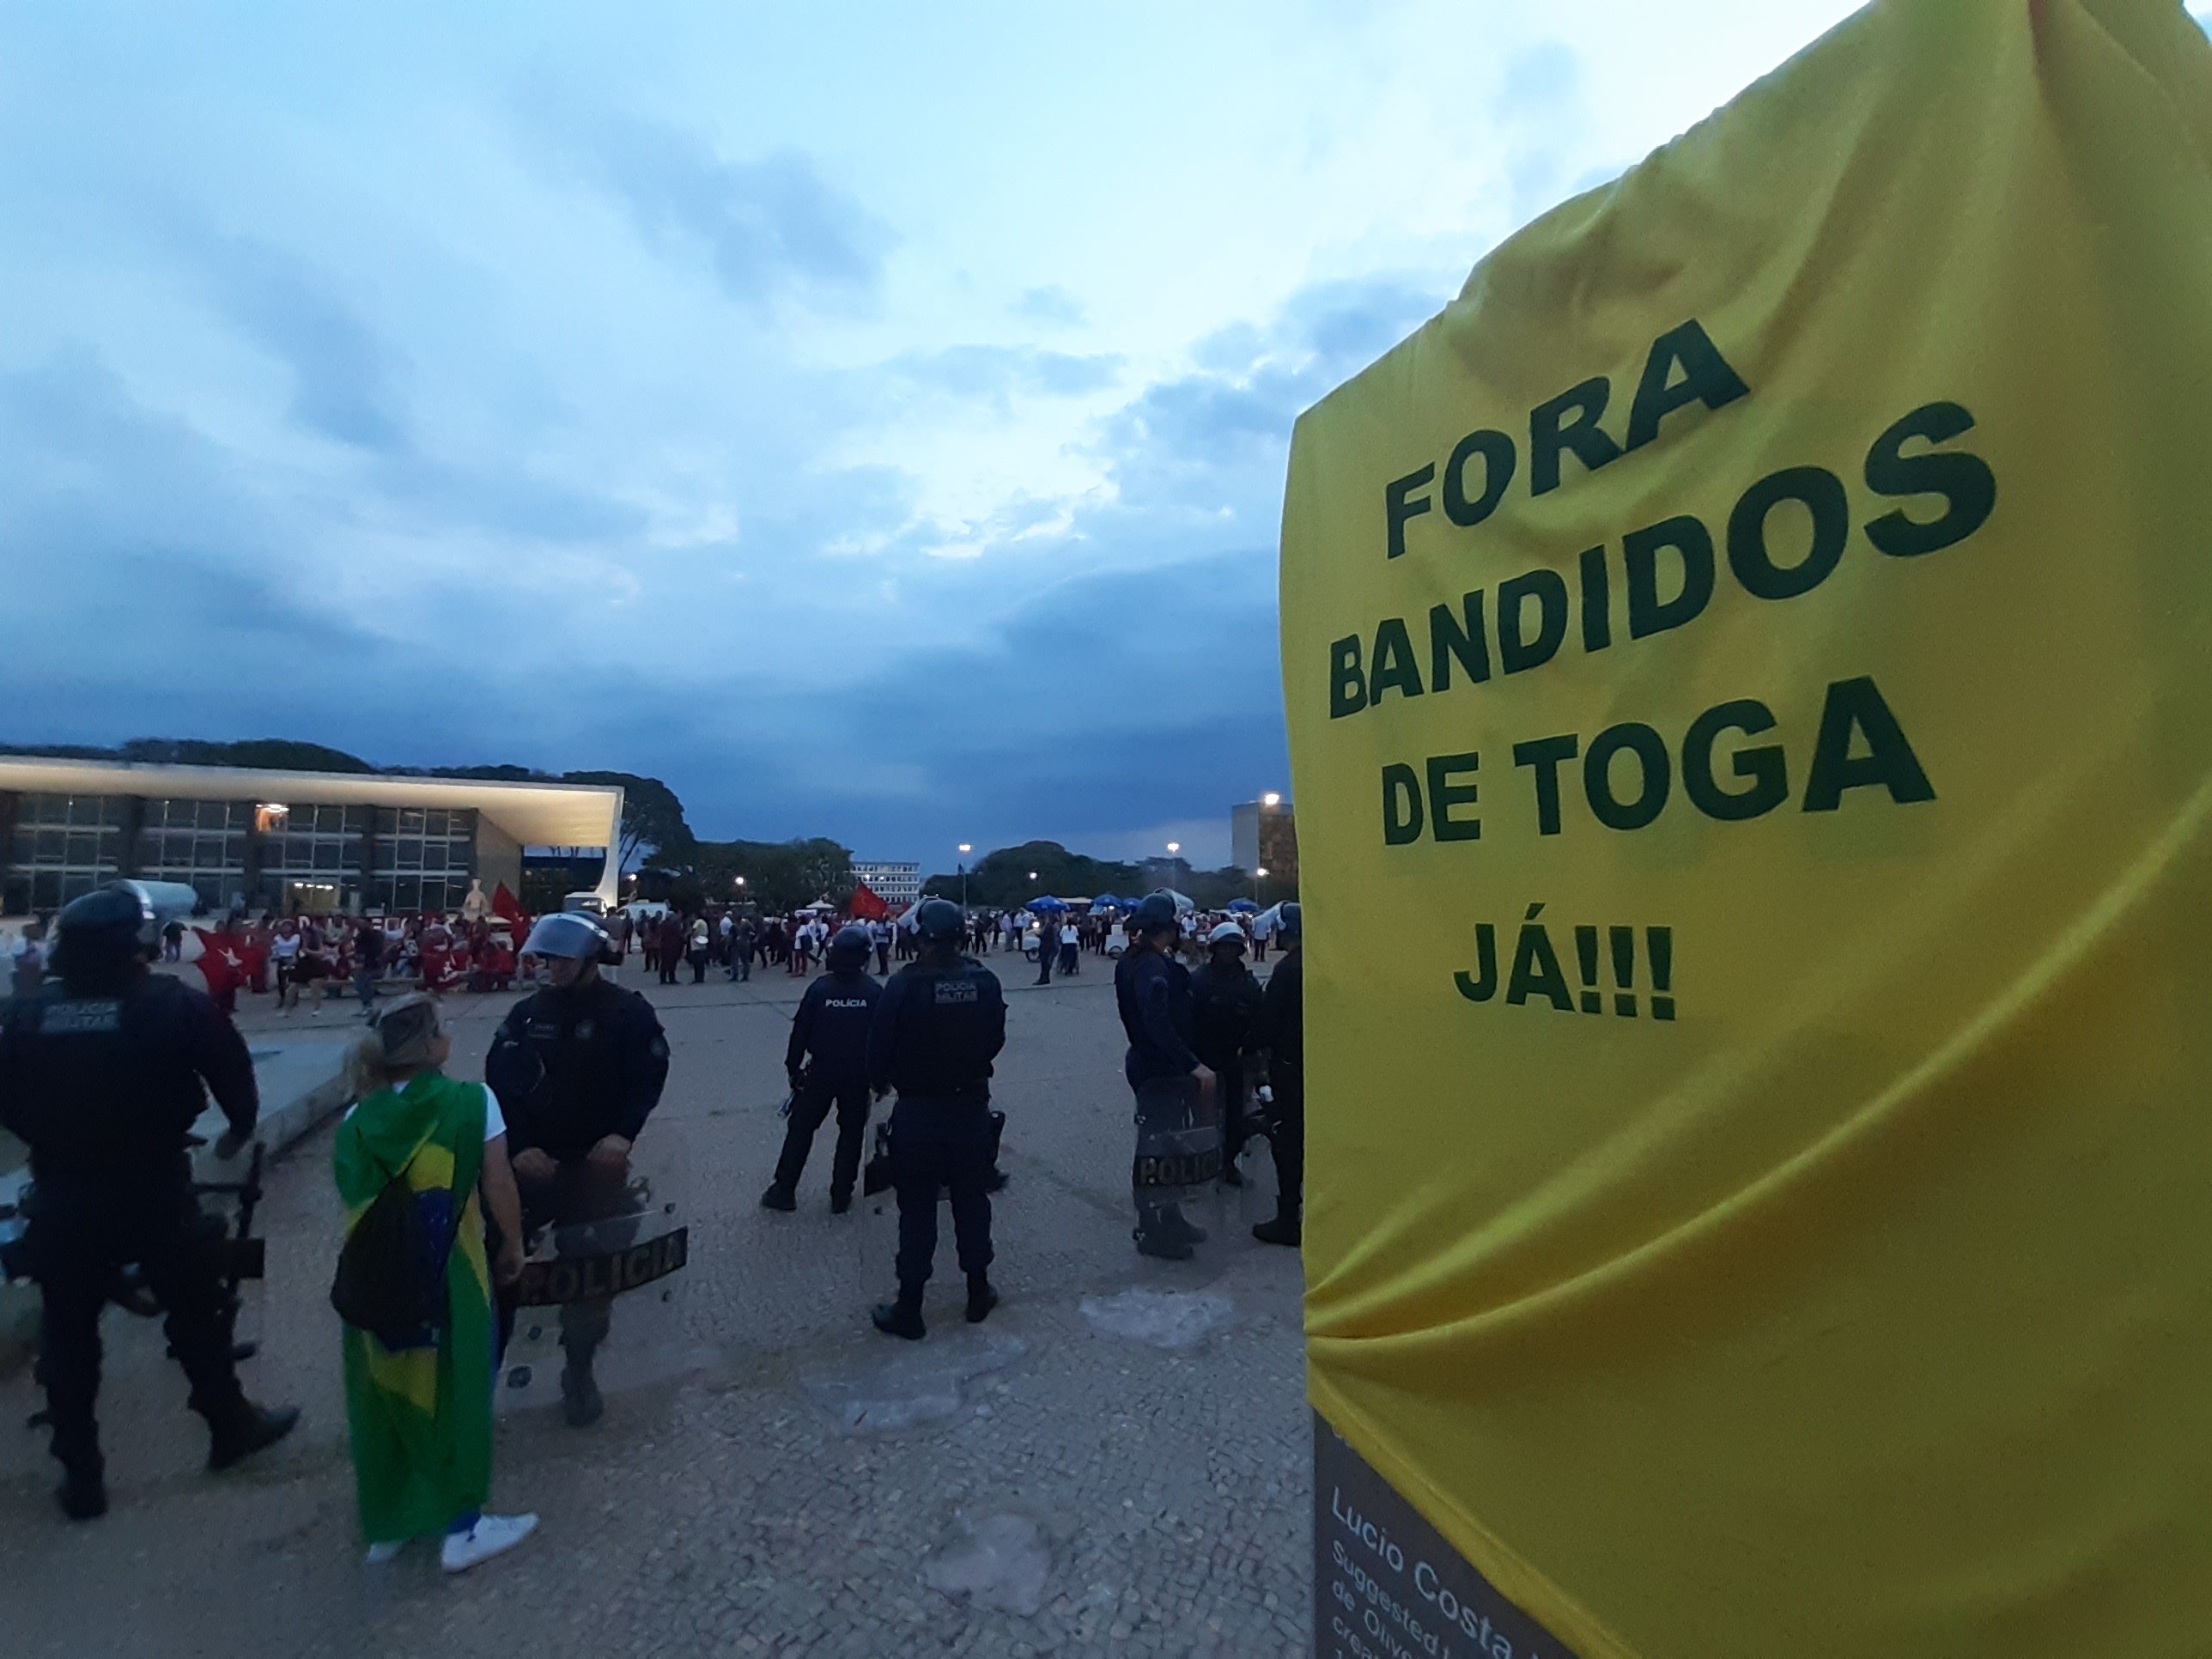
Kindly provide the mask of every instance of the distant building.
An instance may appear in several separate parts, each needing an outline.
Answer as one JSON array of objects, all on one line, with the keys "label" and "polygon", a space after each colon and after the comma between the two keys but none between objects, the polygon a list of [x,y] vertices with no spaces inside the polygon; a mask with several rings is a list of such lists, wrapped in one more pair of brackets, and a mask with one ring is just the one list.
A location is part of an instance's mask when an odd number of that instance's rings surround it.
[{"label": "distant building", "polygon": [[501,884],[519,894],[525,848],[597,848],[592,887],[613,902],[623,790],[610,787],[0,756],[0,915],[51,910],[112,878],[135,877],[190,884],[211,910],[241,896],[251,908],[284,912],[448,911],[458,909],[476,880],[488,896]]},{"label": "distant building", "polygon": [[854,878],[891,906],[902,907],[914,904],[920,899],[921,882],[919,862],[900,861],[855,860],[852,866]]},{"label": "distant building", "polygon": [[1251,875],[1265,868],[1269,893],[1295,891],[1298,878],[1298,860],[1294,811],[1290,802],[1279,796],[1271,796],[1231,807],[1231,864]]}]

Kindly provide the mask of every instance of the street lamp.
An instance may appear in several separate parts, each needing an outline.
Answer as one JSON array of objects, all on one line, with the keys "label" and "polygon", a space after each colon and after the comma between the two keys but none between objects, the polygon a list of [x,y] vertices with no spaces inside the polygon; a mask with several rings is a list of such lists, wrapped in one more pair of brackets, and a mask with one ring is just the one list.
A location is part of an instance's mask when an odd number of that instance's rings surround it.
[{"label": "street lamp", "polygon": [[972,843],[960,843],[957,848],[962,858],[958,868],[962,886],[962,905],[963,915],[967,908],[968,900],[967,873],[964,862],[972,851]]},{"label": "street lamp", "polygon": [[1254,902],[1259,902],[1261,896],[1261,883],[1269,873],[1266,867],[1261,866],[1255,869],[1254,875]]},{"label": "street lamp", "polygon": [[1171,841],[1166,843],[1166,851],[1172,856],[1179,854],[1181,842]]},{"label": "street lamp", "polygon": [[1281,804],[1282,797],[1279,793],[1269,792],[1261,796],[1261,805],[1270,809],[1277,807]]}]

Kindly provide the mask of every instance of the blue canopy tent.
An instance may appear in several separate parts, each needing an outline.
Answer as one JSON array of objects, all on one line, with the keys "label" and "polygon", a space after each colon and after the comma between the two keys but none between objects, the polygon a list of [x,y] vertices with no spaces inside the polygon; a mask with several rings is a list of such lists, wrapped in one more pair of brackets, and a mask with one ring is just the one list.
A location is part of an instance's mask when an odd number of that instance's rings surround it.
[{"label": "blue canopy tent", "polygon": [[1105,910],[1126,908],[1126,902],[1110,894],[1103,894],[1091,900],[1091,910],[1094,915]]},{"label": "blue canopy tent", "polygon": [[1030,912],[1040,914],[1054,914],[1066,912],[1071,908],[1066,902],[1055,896],[1048,895],[1041,896],[1030,902],[1024,908]]},{"label": "blue canopy tent", "polygon": [[1227,908],[1230,911],[1247,915],[1257,914],[1261,908],[1255,901],[1240,898],[1231,902]]}]

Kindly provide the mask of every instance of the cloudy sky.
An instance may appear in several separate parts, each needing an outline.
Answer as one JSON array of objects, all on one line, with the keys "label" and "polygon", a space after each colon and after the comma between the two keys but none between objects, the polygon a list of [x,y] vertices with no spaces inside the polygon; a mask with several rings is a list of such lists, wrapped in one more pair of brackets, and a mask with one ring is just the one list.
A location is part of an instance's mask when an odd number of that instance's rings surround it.
[{"label": "cloudy sky", "polygon": [[1486,248],[1540,210],[1632,162],[1845,15],[1844,0],[1317,4],[912,7],[6,7],[0,28],[0,567],[14,603],[0,659],[0,737],[20,742],[280,735],[326,741],[386,763],[619,767],[665,776],[707,836],[835,835],[863,854],[950,865],[952,844],[1053,837],[1100,854],[1140,854],[1173,837],[1207,863],[1227,858],[1227,807],[1287,779],[1274,644],[1273,549],[1288,431],[1295,413],[1442,306]]}]

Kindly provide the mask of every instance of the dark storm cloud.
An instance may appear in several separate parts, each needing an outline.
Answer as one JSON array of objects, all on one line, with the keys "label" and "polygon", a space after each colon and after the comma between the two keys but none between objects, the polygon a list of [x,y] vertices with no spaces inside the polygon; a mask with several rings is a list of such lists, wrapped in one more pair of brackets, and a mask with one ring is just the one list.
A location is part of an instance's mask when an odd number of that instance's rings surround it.
[{"label": "dark storm cloud", "polygon": [[[1008,840],[1085,823],[1144,823],[1185,813],[1212,816],[1285,775],[1286,763],[1276,653],[1273,549],[1257,546],[1200,561],[1073,578],[1032,599],[974,643],[915,652],[889,674],[857,676],[832,652],[821,675],[796,693],[746,698],[743,721],[718,728],[709,710],[698,715],[711,734],[672,735],[665,750],[672,767],[696,744],[709,741],[732,761],[684,787],[695,823],[757,824],[764,834],[793,833],[827,813],[864,848],[918,848],[1004,830]],[[892,791],[878,782],[883,767],[903,774]]]},{"label": "dark storm cloud", "polygon": [[1194,373],[1154,385],[1108,422],[1101,447],[1125,502],[1133,507],[1214,505],[1250,500],[1254,486],[1263,483],[1269,500],[1278,504],[1290,433],[1297,414],[1431,316],[1449,296],[1396,278],[1319,284],[1294,296],[1271,325],[1238,325],[1203,341],[1194,354]]},{"label": "dark storm cloud", "polygon": [[199,234],[185,238],[191,257],[220,311],[234,328],[284,365],[292,379],[291,415],[303,427],[338,441],[374,451],[394,452],[407,447],[407,422],[396,382],[404,370],[396,354],[348,305],[330,277],[280,248],[246,238]]},{"label": "dark storm cloud", "polygon": [[732,298],[751,304],[784,297],[848,299],[872,293],[880,280],[884,256],[895,240],[888,226],[853,197],[823,179],[810,156],[787,149],[750,161],[727,160],[699,135],[640,118],[610,117],[580,128],[583,152],[593,179],[621,206],[648,242],[664,250],[704,256],[721,288]]},{"label": "dark storm cloud", "polygon": [[0,493],[0,571],[40,624],[20,628],[0,658],[0,705],[11,710],[11,740],[112,740],[131,735],[260,735],[283,725],[304,731],[320,716],[362,736],[360,706],[329,673],[332,665],[378,661],[405,673],[416,667],[410,653],[391,649],[335,611],[302,600],[284,577],[299,570],[282,535],[243,483],[233,458],[186,422],[144,409],[98,356],[82,349],[0,378],[0,452],[10,457],[11,486]]}]

